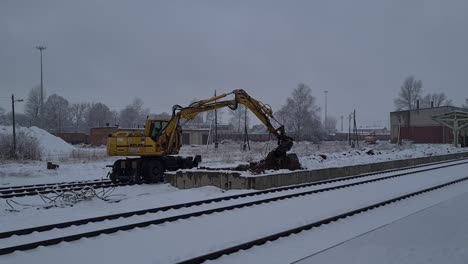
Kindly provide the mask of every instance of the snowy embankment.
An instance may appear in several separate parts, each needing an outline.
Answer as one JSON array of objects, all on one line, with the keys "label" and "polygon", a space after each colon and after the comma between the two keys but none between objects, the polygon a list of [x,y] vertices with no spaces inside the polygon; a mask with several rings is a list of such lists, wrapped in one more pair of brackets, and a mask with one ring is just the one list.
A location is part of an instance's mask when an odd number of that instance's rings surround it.
[{"label": "snowy embankment", "polygon": [[[0,160],[0,186],[16,185],[70,181],[79,181],[91,179],[98,179],[105,178],[109,170],[106,165],[112,164],[115,158],[107,158],[105,154],[105,149],[101,148],[80,148],[72,146],[60,138],[53,135],[42,129],[35,127],[17,127],[16,129],[18,142],[21,137],[33,138],[37,144],[40,152],[41,161],[21,160],[22,161],[6,160]],[[8,137],[12,135],[12,126],[0,126],[0,134]],[[46,161],[52,161],[59,164],[59,168],[55,170],[48,170],[46,167]]]},{"label": "snowy embankment", "polygon": [[[22,136],[29,137],[36,139],[39,145],[40,152],[42,160],[56,160],[65,159],[69,157],[75,148],[60,138],[53,135],[42,129],[33,126],[28,128],[26,127],[16,127],[17,138]],[[12,135],[12,126],[0,126],[0,134],[7,135]]]},{"label": "snowy embankment", "polygon": [[377,145],[373,146],[366,146],[359,149],[354,149],[342,152],[328,153],[318,153],[311,155],[299,157],[299,159],[303,167],[307,169],[312,169],[336,167],[342,167],[356,165],[396,160],[400,160],[450,154],[464,152],[468,152],[468,148],[456,148],[447,144],[433,145],[435,144],[419,144],[404,146],[398,146],[384,142],[381,146]]}]

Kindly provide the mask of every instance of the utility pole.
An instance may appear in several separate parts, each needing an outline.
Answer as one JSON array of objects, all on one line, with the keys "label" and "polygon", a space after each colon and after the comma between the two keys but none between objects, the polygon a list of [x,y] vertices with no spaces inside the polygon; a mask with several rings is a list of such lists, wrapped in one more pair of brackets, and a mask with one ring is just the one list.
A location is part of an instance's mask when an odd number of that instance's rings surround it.
[{"label": "utility pole", "polygon": [[248,134],[247,119],[247,107],[245,107],[244,116],[244,136],[243,151],[246,151],[247,146],[249,151],[250,151],[250,146]]},{"label": "utility pole", "polygon": [[350,113],[348,117],[349,122],[348,129],[348,142],[350,146],[352,145],[351,142],[351,125],[352,113]]},{"label": "utility pole", "polygon": [[15,125],[16,127],[15,120],[15,108],[14,106],[15,102],[22,102],[23,100],[24,99],[19,99],[15,100],[14,98],[14,94],[13,93],[11,97],[12,107],[12,116],[13,134],[13,148],[12,153],[13,157],[16,157],[16,130]]},{"label": "utility pole", "polygon": [[43,57],[42,52],[47,48],[44,46],[37,46],[36,49],[38,49],[40,52],[40,78],[41,96],[41,111],[44,102],[44,98],[43,83]]},{"label": "utility pole", "polygon": [[359,137],[358,130],[356,122],[356,111],[354,108],[353,117],[354,128],[355,140],[356,140],[355,143],[358,148],[359,146]]},{"label": "utility pole", "polygon": [[[218,135],[217,131],[218,133],[217,128],[217,111],[215,108],[214,112],[215,110],[215,133],[214,138],[215,148],[218,148]],[[216,98],[216,91],[215,89],[214,95]],[[215,102],[216,104],[216,99]]]},{"label": "utility pole", "polygon": [[345,116],[341,115],[341,132],[343,132],[343,121],[344,117]]},{"label": "utility pole", "polygon": [[327,133],[327,135],[329,134],[327,120],[327,97],[328,91],[326,91],[328,90],[324,91],[325,95],[325,126],[324,124],[325,128],[325,129]]}]

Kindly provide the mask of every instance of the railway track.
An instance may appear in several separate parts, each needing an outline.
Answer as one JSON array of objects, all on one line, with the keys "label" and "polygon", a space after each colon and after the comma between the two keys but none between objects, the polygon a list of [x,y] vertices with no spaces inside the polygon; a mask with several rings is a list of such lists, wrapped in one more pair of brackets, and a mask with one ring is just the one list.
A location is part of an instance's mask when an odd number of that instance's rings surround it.
[{"label": "railway track", "polygon": [[84,187],[89,186],[95,188],[107,188],[119,186],[129,185],[125,183],[113,183],[109,180],[90,180],[92,181],[68,182],[42,184],[30,185],[18,186],[4,187],[0,188],[0,198],[4,199],[18,197],[31,196],[41,194],[54,193],[58,191],[70,191],[79,190]]},{"label": "railway track", "polygon": [[176,264],[195,264],[204,263],[204,262],[217,259],[224,255],[229,255],[243,250],[247,250],[255,246],[260,246],[279,239],[285,237],[325,225],[365,212],[410,198],[439,189],[452,185],[466,181],[468,181],[468,176],[460,179],[441,184],[421,190],[403,195],[356,209],[314,222],[263,237],[213,252],[179,262]]},{"label": "railway track", "polygon": [[[61,236],[39,240],[27,243],[19,244],[0,248],[0,255],[8,254],[18,250],[27,250],[36,248],[40,246],[47,246],[57,244],[61,242],[67,242],[111,233],[170,222],[221,212],[263,204],[320,193],[388,180],[411,175],[423,172],[445,168],[464,164],[468,163],[468,160],[454,163],[453,161],[447,164],[434,164],[417,169],[413,168],[406,172],[392,174],[392,175],[357,181],[362,178],[375,176],[376,173],[350,177],[295,186],[285,187],[249,193],[180,204],[149,209],[78,220],[36,227],[10,231],[0,233],[0,239],[6,239],[13,236],[27,236],[28,234],[46,232],[55,229],[61,229],[95,223],[122,218],[127,218],[135,216],[147,216],[156,213],[185,208],[192,209],[192,211],[160,218],[140,221],[124,224],[118,224],[112,227],[106,228],[98,228],[85,232],[76,232],[69,235]],[[350,183],[342,184],[324,188],[308,189],[307,188],[321,185],[338,183],[344,181],[351,181]],[[212,207],[204,210],[195,210],[201,205]],[[451,183],[454,184],[462,180],[458,180]],[[232,204],[226,205],[227,200]]]},{"label": "railway track", "polygon": [[[86,181],[64,182],[53,183],[39,184],[16,186],[0,187],[0,199],[4,199],[42,194],[54,193],[58,191],[75,191],[87,186],[95,188],[108,188],[129,185],[133,185],[128,183],[113,183],[109,180],[90,180]],[[339,181],[376,175],[384,173],[400,171],[425,167],[456,162],[456,160],[452,160],[448,161],[444,161],[421,165],[389,170],[354,176],[340,178],[332,181]],[[305,187],[311,186],[311,184],[303,184],[293,188],[304,186]],[[312,183],[312,185],[321,184],[321,181],[316,183]],[[283,188],[277,188],[277,190],[283,190]],[[461,161],[468,159],[458,159]],[[292,187],[286,187],[287,190]],[[327,183],[331,181],[323,181]]]}]

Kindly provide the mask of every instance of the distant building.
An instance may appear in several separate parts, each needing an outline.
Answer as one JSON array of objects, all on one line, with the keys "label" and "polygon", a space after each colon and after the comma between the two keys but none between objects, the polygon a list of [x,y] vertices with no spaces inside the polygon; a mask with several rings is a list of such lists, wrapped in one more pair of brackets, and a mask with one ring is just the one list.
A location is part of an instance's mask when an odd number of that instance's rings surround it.
[{"label": "distant building", "polygon": [[210,134],[210,129],[208,128],[183,128],[182,131],[182,145],[203,145],[207,144]]},{"label": "distant building", "polygon": [[89,138],[88,140],[88,135],[87,135],[84,133],[64,132],[60,133],[54,133],[52,134],[58,137],[71,144],[88,144]]},{"label": "distant building", "polygon": [[398,139],[405,140],[410,140],[416,143],[453,143],[453,133],[451,129],[431,119],[435,116],[456,111],[468,112],[468,110],[451,106],[445,106],[441,107],[425,108],[410,110],[390,112],[391,134],[391,140],[394,144]]},{"label": "distant building", "polygon": [[358,134],[361,135],[368,135],[372,134],[379,135],[389,135],[390,133],[390,131],[386,128],[388,127],[359,127],[357,130]]}]

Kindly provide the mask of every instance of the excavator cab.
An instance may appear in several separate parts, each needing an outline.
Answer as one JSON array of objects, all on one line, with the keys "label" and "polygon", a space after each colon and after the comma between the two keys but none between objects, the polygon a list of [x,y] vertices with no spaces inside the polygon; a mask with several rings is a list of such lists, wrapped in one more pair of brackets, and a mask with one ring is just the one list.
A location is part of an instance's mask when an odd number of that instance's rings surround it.
[{"label": "excavator cab", "polygon": [[170,120],[164,119],[147,119],[146,124],[146,129],[148,129],[149,130],[145,132],[145,134],[154,139],[157,138],[157,137],[160,133],[167,125],[169,121]]}]

